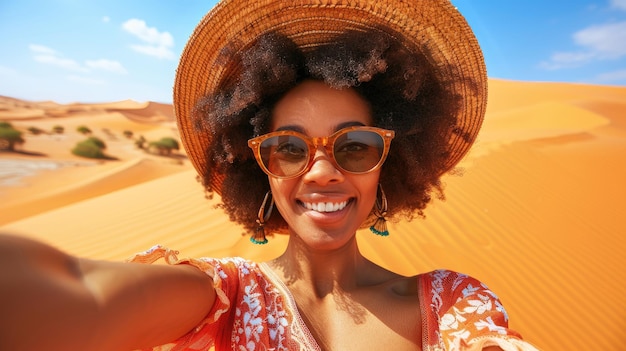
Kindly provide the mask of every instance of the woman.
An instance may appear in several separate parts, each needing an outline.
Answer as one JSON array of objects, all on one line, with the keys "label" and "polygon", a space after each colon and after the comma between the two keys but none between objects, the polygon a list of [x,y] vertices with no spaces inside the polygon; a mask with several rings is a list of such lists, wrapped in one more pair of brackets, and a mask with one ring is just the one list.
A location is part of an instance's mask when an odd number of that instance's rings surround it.
[{"label": "woman", "polygon": [[162,257],[172,266],[100,262],[75,258],[38,243],[11,236],[0,237],[0,263],[3,285],[0,349],[23,350],[127,350],[139,348],[161,350],[355,350],[383,349],[408,350],[536,350],[507,327],[507,315],[496,296],[477,280],[452,271],[436,271],[408,278],[381,268],[361,255],[354,235],[359,228],[370,227],[374,234],[388,236],[387,219],[420,216],[433,192],[441,194],[440,176],[454,167],[475,139],[484,114],[486,99],[486,74],[481,52],[466,22],[447,1],[424,0],[408,4],[401,0],[309,2],[231,0],[220,3],[197,27],[181,58],[175,86],[175,106],[183,142],[207,192],[220,194],[226,214],[251,232],[251,242],[263,245],[272,232],[290,235],[286,253],[272,261],[258,264],[238,258],[178,260],[172,250],[157,246],[132,258],[132,262],[150,263]]}]

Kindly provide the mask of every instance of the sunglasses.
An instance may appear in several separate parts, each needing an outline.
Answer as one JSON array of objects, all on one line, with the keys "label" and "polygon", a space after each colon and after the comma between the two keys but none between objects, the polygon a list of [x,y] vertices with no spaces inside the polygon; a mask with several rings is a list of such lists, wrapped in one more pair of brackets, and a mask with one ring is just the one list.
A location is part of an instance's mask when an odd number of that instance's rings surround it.
[{"label": "sunglasses", "polygon": [[355,126],[342,129],[327,137],[309,137],[295,131],[286,130],[273,132],[250,139],[247,144],[253,151],[257,162],[265,173],[274,177],[284,179],[297,177],[305,173],[312,165],[317,148],[323,145],[327,154],[337,168],[348,173],[357,174],[363,174],[371,172],[381,167],[385,160],[389,151],[390,144],[395,135],[394,131],[368,126]]}]

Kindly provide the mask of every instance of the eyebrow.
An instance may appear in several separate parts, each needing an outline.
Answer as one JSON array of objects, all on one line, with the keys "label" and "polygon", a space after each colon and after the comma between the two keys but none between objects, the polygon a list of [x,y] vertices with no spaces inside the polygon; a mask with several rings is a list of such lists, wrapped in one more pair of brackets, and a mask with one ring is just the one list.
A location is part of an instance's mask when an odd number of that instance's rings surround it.
[{"label": "eyebrow", "polygon": [[[334,129],[335,132],[342,129],[347,127],[358,126],[364,126],[366,125],[362,123],[357,121],[349,121],[338,124]],[[274,131],[283,131],[285,130],[294,131],[298,132],[302,134],[306,134],[305,130],[301,126],[295,125],[287,125],[278,128]]]}]

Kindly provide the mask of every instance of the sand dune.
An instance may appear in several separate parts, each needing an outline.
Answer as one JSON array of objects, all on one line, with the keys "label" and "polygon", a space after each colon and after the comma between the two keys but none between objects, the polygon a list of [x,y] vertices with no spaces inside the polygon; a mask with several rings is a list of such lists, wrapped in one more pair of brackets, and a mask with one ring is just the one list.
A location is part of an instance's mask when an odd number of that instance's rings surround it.
[{"label": "sand dune", "polygon": [[[487,118],[476,146],[461,164],[463,175],[446,175],[446,201],[434,201],[426,212],[426,218],[390,224],[391,237],[377,237],[364,230],[358,234],[363,253],[383,266],[408,275],[438,268],[456,269],[481,279],[500,295],[511,316],[511,326],[543,350],[573,350],[578,349],[621,350],[626,346],[626,301],[626,264],[622,257],[626,244],[622,238],[626,225],[623,214],[626,210],[626,163],[626,88],[552,83],[531,83],[491,80]],[[94,258],[120,260],[159,243],[179,250],[182,256],[240,256],[262,261],[280,255],[288,238],[276,235],[265,247],[254,246],[214,205],[216,200],[207,201],[188,162],[149,156],[131,147],[129,140],[111,140],[111,152],[121,160],[100,164],[43,171],[22,179],[25,184],[0,187],[0,229],[38,238],[75,254]],[[26,102],[16,101],[16,116],[11,122],[24,128],[33,123],[48,128],[60,122],[72,127],[85,123],[118,133],[130,127],[152,136],[177,135],[171,122],[171,105],[119,103],[81,107],[94,113],[24,119]],[[70,127],[64,139],[29,137],[24,147],[32,151],[46,151],[47,158],[0,153],[0,159],[77,161],[76,157],[64,153],[80,136],[73,135]],[[0,120],[12,111],[0,99]]]},{"label": "sand dune", "polygon": [[36,182],[29,187],[28,194],[23,192],[12,194],[8,192],[6,201],[0,214],[0,225],[68,205],[73,203],[103,195],[157,178],[185,170],[181,165],[173,164],[163,164],[152,159],[138,158],[124,163],[111,163],[104,165],[83,166],[80,173],[70,166],[55,172],[64,173],[76,178],[73,182],[67,183],[68,178],[61,178],[59,183],[52,188],[50,182],[43,188],[41,183]]},{"label": "sand dune", "polygon": [[142,123],[150,123],[171,122],[175,121],[173,106],[170,104],[165,104],[153,102],[150,102],[141,108],[135,109],[109,108],[108,111],[115,112],[121,112],[126,117],[134,121]]}]

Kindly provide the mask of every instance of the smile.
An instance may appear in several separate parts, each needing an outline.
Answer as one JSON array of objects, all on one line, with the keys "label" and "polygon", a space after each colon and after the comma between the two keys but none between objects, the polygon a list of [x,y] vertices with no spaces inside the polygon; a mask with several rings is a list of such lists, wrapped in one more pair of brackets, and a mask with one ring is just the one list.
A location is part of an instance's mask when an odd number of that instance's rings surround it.
[{"label": "smile", "polygon": [[311,210],[319,212],[334,212],[339,211],[345,208],[348,202],[349,201],[344,201],[342,202],[336,203],[328,202],[312,203],[304,202],[303,204],[306,209]]}]

